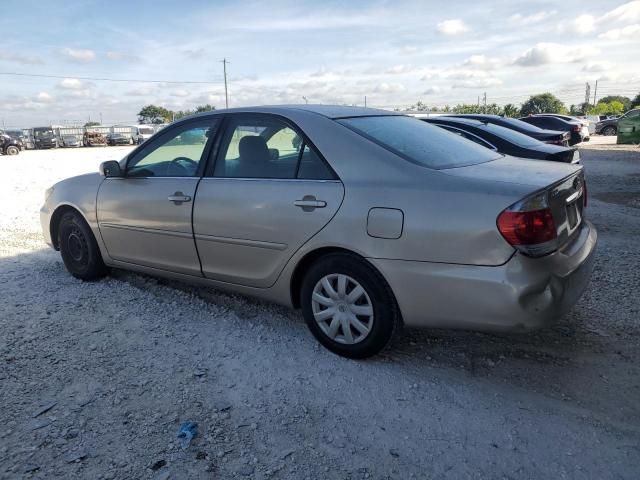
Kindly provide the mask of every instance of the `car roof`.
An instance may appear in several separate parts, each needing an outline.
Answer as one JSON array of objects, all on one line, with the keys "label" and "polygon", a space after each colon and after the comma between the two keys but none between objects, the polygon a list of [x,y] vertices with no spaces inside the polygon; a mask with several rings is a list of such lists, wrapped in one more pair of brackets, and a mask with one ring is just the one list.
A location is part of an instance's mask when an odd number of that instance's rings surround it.
[{"label": "car roof", "polygon": [[260,113],[283,114],[293,111],[303,111],[321,115],[333,119],[357,117],[370,116],[402,116],[402,113],[385,110],[352,106],[334,105],[310,104],[294,104],[290,105],[277,105],[255,106],[244,107],[216,110],[193,115],[188,118],[213,114],[238,113]]},{"label": "car roof", "polygon": [[447,116],[443,116],[433,117],[426,119],[422,119],[420,120],[436,123],[439,121],[445,122],[456,123],[479,127],[488,124],[480,120],[469,118],[463,117]]}]

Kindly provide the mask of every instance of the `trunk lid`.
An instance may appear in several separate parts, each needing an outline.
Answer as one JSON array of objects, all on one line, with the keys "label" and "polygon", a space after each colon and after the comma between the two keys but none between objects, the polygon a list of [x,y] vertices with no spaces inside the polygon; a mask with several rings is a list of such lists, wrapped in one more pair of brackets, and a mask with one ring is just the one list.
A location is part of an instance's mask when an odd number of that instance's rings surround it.
[{"label": "trunk lid", "polygon": [[[463,167],[448,169],[439,171],[447,174],[490,182],[497,182],[527,186],[523,191],[523,199],[546,191],[548,205],[551,210],[556,228],[558,241],[558,248],[562,246],[577,234],[582,223],[584,211],[584,197],[586,193],[583,166],[575,164],[524,159],[506,156],[490,162]],[[504,205],[505,210],[511,205]]]}]

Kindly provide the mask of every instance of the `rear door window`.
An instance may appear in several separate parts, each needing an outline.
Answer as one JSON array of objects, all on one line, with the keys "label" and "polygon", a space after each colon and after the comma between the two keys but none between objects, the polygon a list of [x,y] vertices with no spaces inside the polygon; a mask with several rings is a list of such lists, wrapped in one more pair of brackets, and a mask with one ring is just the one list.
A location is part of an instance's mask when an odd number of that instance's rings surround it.
[{"label": "rear door window", "polygon": [[429,168],[438,169],[452,168],[477,164],[494,160],[501,157],[501,155],[460,136],[412,117],[391,115],[379,116],[355,117],[337,120],[342,124],[366,138],[409,161]]}]

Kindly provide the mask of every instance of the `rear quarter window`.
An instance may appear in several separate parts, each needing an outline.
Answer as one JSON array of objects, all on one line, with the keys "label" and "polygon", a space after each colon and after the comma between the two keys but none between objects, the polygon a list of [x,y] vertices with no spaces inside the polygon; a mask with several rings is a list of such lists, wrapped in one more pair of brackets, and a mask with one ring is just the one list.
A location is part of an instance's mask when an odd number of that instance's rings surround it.
[{"label": "rear quarter window", "polygon": [[482,163],[494,160],[502,156],[492,150],[481,146],[467,139],[443,129],[411,117],[390,115],[384,116],[353,117],[338,120],[340,123],[366,138],[409,161],[433,169],[443,169],[459,167]]}]

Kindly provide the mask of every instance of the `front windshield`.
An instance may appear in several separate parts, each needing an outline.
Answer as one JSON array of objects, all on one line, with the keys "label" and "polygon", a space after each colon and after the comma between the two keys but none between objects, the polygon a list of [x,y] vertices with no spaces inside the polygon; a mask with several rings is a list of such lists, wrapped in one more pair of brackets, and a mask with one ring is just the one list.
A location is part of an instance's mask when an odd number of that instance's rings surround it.
[{"label": "front windshield", "polygon": [[53,132],[50,130],[35,130],[34,128],[34,136],[37,138],[44,137],[53,136]]},{"label": "front windshield", "polygon": [[494,124],[489,123],[478,127],[484,130],[519,146],[525,147],[529,147],[542,145],[542,142],[531,137],[511,129]]},{"label": "front windshield", "polygon": [[477,164],[494,160],[501,157],[501,155],[474,142],[455,134],[412,117],[390,115],[382,116],[356,117],[339,120],[340,123],[390,151],[414,163],[435,169],[445,169]]}]

